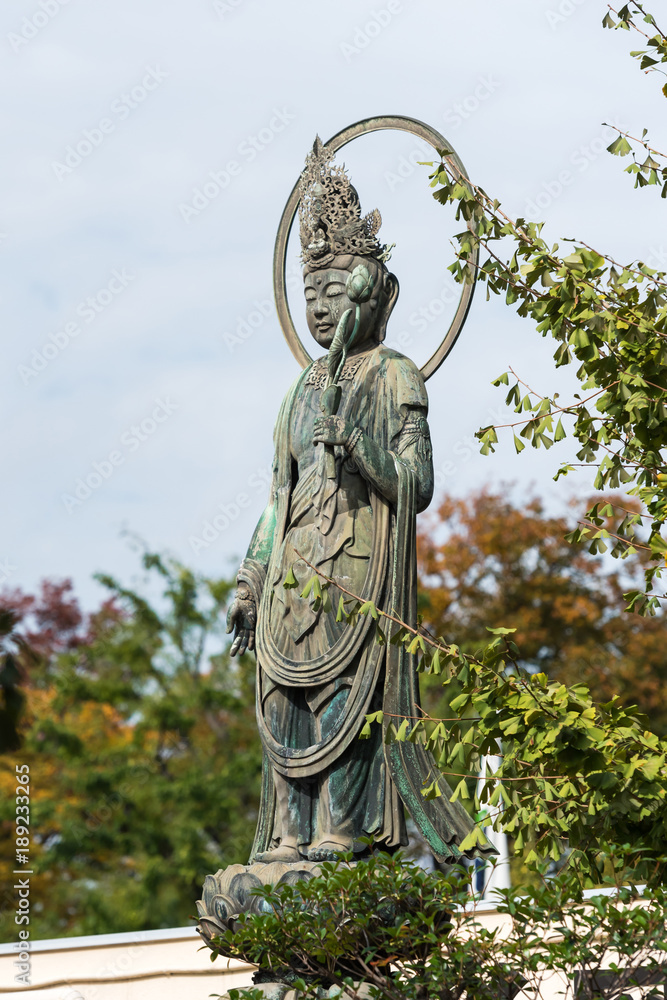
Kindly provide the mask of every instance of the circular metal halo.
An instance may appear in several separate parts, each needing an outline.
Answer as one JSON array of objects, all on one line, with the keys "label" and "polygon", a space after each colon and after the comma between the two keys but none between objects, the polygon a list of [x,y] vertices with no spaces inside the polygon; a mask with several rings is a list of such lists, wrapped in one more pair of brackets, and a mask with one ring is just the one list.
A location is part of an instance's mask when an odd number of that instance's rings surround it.
[{"label": "circular metal halo", "polygon": [[[273,281],[275,301],[280,325],[292,353],[302,368],[311,363],[312,359],[300,339],[294,325],[287,298],[286,277],[286,254],[289,237],[299,203],[299,181],[297,180],[284,209],[278,229],[274,251],[273,266]],[[408,132],[424,140],[436,150],[447,149],[453,151],[444,158],[457,174],[467,179],[468,175],[460,159],[449,142],[436,130],[422,122],[408,117],[396,116],[378,116],[360,121],[344,129],[335,135],[325,144],[334,153],[357,137],[376,131],[387,130],[398,130]],[[464,325],[476,286],[474,281],[464,283],[456,313],[441,344],[421,369],[422,376],[426,381],[437,371],[453,347]],[[476,245],[470,258],[470,267],[474,274],[478,263],[479,251]]]}]

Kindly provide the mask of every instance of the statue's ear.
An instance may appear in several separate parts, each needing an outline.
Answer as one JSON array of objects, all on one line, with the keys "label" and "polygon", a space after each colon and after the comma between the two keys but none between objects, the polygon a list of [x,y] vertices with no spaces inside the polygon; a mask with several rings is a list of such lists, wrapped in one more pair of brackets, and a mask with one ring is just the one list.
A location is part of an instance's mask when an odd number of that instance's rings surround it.
[{"label": "statue's ear", "polygon": [[376,331],[376,338],[378,342],[384,341],[386,334],[387,323],[395,305],[399,294],[399,284],[398,280],[394,274],[388,272],[383,275],[383,291],[381,311],[378,320],[378,325]]}]

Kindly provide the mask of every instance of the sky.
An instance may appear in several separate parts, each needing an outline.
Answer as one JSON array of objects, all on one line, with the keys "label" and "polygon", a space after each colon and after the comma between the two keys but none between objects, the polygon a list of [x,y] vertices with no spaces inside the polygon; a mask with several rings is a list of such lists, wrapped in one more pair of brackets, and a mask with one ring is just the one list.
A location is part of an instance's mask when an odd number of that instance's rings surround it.
[{"label": "sky", "polygon": [[[355,121],[383,113],[420,119],[442,132],[476,180],[512,214],[544,221],[547,239],[579,238],[624,260],[667,261],[667,239],[653,223],[661,205],[654,188],[635,193],[621,161],[604,151],[613,136],[605,121],[634,132],[648,125],[658,148],[666,139],[661,89],[628,55],[640,40],[600,27],[607,5],[597,0],[376,0],[309,0],[4,0],[0,14],[0,81],[5,97],[0,183],[1,430],[4,480],[1,501],[0,585],[33,590],[41,579],[71,577],[85,606],[93,608],[103,594],[92,575],[101,570],[129,583],[137,578],[138,558],[124,531],[212,576],[234,574],[266,500],[273,427],[280,402],[299,370],[283,339],[272,302],[271,257],[279,218],[316,134],[324,140]],[[589,473],[554,484],[553,473],[573,453],[570,443],[517,456],[508,437],[491,457],[480,456],[473,434],[481,425],[512,420],[492,380],[510,366],[541,394],[576,392],[574,372],[553,369],[553,345],[497,298],[487,302],[480,287],[461,337],[443,367],[428,383],[437,487],[458,494],[512,480],[517,497],[535,491],[555,505],[591,488]],[[396,244],[391,264],[402,286],[387,340],[422,365],[443,337],[456,307],[448,273],[457,222],[431,198],[424,150],[413,136],[393,131],[363,137],[341,152],[365,210],[380,208],[383,241]],[[290,302],[307,342],[295,240],[290,241]]]}]

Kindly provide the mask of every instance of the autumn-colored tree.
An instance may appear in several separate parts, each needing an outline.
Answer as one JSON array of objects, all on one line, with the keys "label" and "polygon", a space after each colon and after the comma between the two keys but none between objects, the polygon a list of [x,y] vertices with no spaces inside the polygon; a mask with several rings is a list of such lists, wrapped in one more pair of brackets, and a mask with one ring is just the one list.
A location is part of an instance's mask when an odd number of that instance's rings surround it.
[{"label": "autumn-colored tree", "polygon": [[[38,596],[16,592],[3,594],[0,604],[18,620],[13,631],[23,642],[15,657],[26,702],[19,726],[22,747],[0,759],[0,863],[10,872],[15,866],[13,826],[14,763],[18,760],[30,767],[31,888],[33,937],[121,931],[188,924],[204,875],[223,865],[246,860],[256,817],[261,756],[254,720],[253,666],[249,658],[236,663],[223,651],[224,608],[232,583],[198,577],[173,560],[148,553],[142,557],[152,591],[161,583],[161,595],[153,603],[109,577],[99,577],[111,595],[95,614],[83,615],[69,583],[44,582]],[[13,908],[2,906],[5,937],[13,936]]]},{"label": "autumn-colored tree", "polygon": [[488,643],[488,627],[516,627],[515,640],[521,652],[521,666],[569,684],[586,683],[600,702],[618,695],[624,703],[635,704],[650,717],[653,731],[667,734],[667,707],[663,698],[667,676],[667,621],[662,613],[646,619],[626,612],[624,594],[642,578],[647,553],[640,547],[619,565],[603,554],[590,552],[590,541],[567,542],[566,535],[583,519],[584,512],[597,502],[608,529],[613,532],[624,506],[629,509],[637,504],[620,496],[611,497],[615,506],[607,506],[599,496],[578,503],[579,513],[548,514],[540,498],[513,499],[511,491],[501,492],[483,489],[463,498],[446,496],[420,533],[421,609],[428,627],[470,653]]}]

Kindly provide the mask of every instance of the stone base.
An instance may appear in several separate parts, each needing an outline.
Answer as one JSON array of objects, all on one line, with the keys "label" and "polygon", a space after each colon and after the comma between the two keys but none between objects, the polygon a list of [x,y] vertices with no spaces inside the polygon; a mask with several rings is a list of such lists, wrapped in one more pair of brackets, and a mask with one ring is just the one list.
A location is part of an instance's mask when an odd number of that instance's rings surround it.
[{"label": "stone base", "polygon": [[291,987],[283,983],[277,982],[265,983],[253,983],[253,989],[260,990],[265,1000],[296,1000],[297,994]]},{"label": "stone base", "polygon": [[[262,898],[253,894],[253,890],[261,887],[295,883],[309,880],[322,872],[317,863],[305,861],[292,863],[275,862],[269,863],[257,863],[247,866],[236,864],[206,877],[201,900],[197,901],[199,920],[197,929],[206,944],[213,948],[212,938],[221,935],[227,930],[234,930],[235,922],[241,914],[266,912],[268,906]],[[267,1000],[283,1000],[283,995],[269,996]]]},{"label": "stone base", "polygon": [[[206,877],[201,900],[197,901],[199,920],[197,930],[206,944],[213,950],[220,953],[213,940],[228,931],[234,931],[236,922],[241,914],[268,912],[269,908],[265,900],[253,894],[253,890],[266,886],[293,885],[322,874],[318,863],[305,860],[293,863],[276,862],[247,865],[235,864]],[[308,976],[299,977],[292,969],[271,969],[259,968],[253,975],[253,989],[260,991],[265,1000],[299,1000],[300,995],[294,990],[293,983],[298,977],[308,980]],[[345,1000],[340,987],[332,985],[320,987],[317,992],[318,1000]],[[369,996],[369,985],[361,981],[354,986],[361,997]],[[229,995],[225,994],[221,1000],[229,1000]],[[355,863],[340,862],[353,867]]]},{"label": "stone base", "polygon": [[[298,1000],[301,995],[289,985],[279,982],[259,982],[253,984],[252,988],[260,991],[265,1000]],[[341,987],[333,986],[327,990],[323,988],[318,991],[318,1000],[337,1000],[340,996],[341,1000],[346,1000]],[[359,997],[364,998],[371,997],[369,984],[362,982],[354,983],[354,987]],[[229,994],[224,994],[219,1000],[230,1000]]]}]

